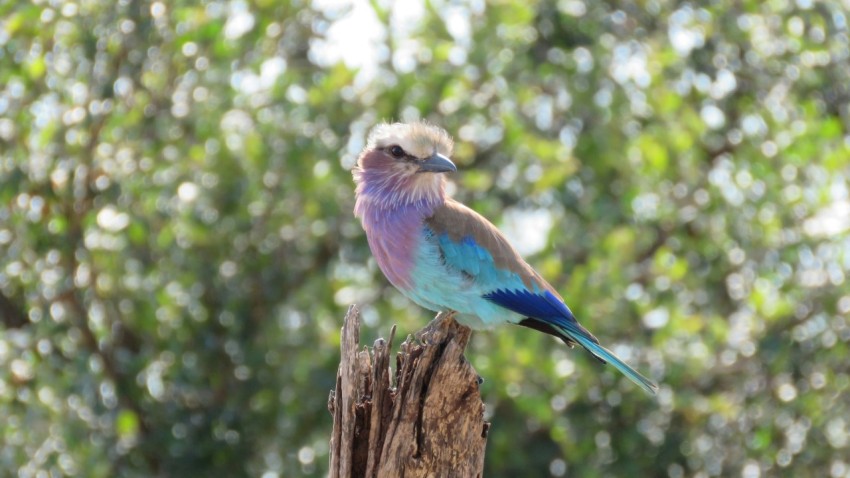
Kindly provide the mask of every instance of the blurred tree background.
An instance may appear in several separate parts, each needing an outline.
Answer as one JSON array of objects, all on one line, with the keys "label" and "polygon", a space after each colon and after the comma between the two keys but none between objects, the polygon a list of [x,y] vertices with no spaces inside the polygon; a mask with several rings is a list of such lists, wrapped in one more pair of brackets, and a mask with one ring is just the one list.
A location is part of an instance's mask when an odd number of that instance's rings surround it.
[{"label": "blurred tree background", "polygon": [[491,422],[486,476],[826,476],[850,477],[850,187],[850,48],[847,0],[714,1],[626,0],[364,2],[279,0],[190,2],[9,0],[0,5],[0,476],[40,476],[324,476],[331,419],[325,407],[338,361],[339,326],[349,303],[363,305],[366,344],[398,324],[402,336],[423,326],[433,315],[404,300],[378,273],[353,210],[350,169],[370,127],[381,120],[428,119],[445,127],[457,141],[453,194],[502,226],[529,260],[564,294],[576,314],[603,342],[662,385],[655,401],[612,370],[542,334],[517,327],[476,334],[467,354],[485,380],[482,389]]}]

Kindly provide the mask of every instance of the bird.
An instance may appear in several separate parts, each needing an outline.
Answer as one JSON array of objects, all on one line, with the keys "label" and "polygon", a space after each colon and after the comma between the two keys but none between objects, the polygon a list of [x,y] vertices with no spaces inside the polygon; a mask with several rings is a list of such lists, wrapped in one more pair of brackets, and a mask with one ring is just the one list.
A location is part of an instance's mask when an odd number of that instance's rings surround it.
[{"label": "bird", "polygon": [[659,387],[599,343],[598,339],[582,326],[556,290],[526,262],[499,229],[481,215],[448,195],[446,174],[458,171],[452,160],[453,138],[443,129],[424,120],[405,123],[382,123],[373,127],[352,171],[355,188],[354,216],[360,220],[376,264],[390,283],[409,299],[420,306],[435,312],[448,311],[462,324],[478,330],[506,323],[520,325],[557,337],[571,347],[578,344],[600,361],[611,365],[649,394],[655,394]]}]

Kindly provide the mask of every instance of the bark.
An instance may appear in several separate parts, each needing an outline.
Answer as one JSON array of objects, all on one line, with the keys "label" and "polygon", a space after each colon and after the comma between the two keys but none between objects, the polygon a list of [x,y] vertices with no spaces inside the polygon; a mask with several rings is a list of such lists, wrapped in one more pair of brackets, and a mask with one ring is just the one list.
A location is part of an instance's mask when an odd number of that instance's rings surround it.
[{"label": "bark", "polygon": [[397,355],[395,375],[390,370],[390,356],[395,327],[391,331],[389,342],[378,338],[371,349],[359,349],[359,312],[353,305],[347,313],[342,330],[341,357],[335,390],[331,391],[328,404],[334,422],[330,446],[330,476],[334,478],[359,477],[481,477],[483,468],[486,440],[490,424],[484,421],[484,406],[479,394],[479,377],[462,354],[472,331],[458,323],[448,314],[441,313],[427,326],[416,334],[417,341],[408,336]]}]

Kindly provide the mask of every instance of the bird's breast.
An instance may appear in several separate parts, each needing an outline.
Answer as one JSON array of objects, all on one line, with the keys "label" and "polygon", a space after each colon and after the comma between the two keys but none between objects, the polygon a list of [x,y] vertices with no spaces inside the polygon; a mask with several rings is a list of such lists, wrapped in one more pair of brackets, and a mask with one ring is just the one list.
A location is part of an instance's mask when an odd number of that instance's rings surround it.
[{"label": "bird's breast", "polygon": [[363,215],[363,225],[371,251],[381,271],[394,286],[401,290],[412,287],[411,276],[419,244],[418,232],[421,228],[422,221],[414,216],[396,213],[389,211],[369,211]]}]

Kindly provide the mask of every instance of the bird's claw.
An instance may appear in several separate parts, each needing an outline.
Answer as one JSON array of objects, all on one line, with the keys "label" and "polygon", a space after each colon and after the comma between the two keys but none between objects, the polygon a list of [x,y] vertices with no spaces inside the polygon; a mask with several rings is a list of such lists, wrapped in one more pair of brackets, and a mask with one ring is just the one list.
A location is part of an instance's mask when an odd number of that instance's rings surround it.
[{"label": "bird's claw", "polygon": [[435,330],[441,328],[443,323],[447,321],[455,320],[456,311],[448,311],[441,314],[422,329],[415,333],[414,334],[414,338],[418,341],[426,345],[431,344],[432,343],[431,338]]}]

